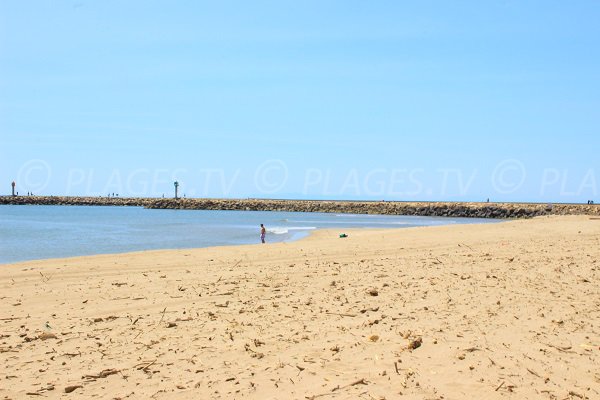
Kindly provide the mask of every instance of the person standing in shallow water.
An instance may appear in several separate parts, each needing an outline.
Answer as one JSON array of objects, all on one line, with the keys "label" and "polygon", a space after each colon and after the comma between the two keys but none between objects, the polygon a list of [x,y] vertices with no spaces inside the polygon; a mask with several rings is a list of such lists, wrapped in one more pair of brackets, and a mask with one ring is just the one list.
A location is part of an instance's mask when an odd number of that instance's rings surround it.
[{"label": "person standing in shallow water", "polygon": [[264,243],[265,243],[266,229],[263,224],[260,224],[261,230],[260,229],[260,234],[261,242]]}]

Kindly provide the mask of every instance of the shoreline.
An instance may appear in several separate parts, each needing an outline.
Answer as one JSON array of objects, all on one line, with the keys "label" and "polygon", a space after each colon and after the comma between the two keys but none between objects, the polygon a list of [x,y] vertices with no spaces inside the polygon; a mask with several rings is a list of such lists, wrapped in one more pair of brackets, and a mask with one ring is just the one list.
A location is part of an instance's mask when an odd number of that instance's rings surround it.
[{"label": "shoreline", "polygon": [[[2,261],[0,258],[0,266],[25,262],[56,260],[105,255],[112,255],[117,256],[123,254],[147,252],[148,251],[171,251],[201,249],[214,247],[223,248],[223,247],[253,245],[261,243],[255,239],[248,239],[247,243],[223,244],[218,245],[210,244],[202,246],[173,247],[138,249],[134,249],[123,251],[103,251],[95,253],[69,254],[69,251],[63,252],[64,255],[27,259],[20,261]],[[355,225],[354,227],[350,226],[337,227],[335,228],[328,226],[316,227],[310,227],[310,229],[297,229],[297,233],[292,234],[287,240],[276,239],[279,235],[271,231],[267,230],[267,244],[271,245],[279,243],[292,243],[306,239],[317,232],[324,230],[328,231],[337,232],[336,235],[342,233],[348,233],[354,230],[379,230],[412,229],[420,226],[413,226],[405,227],[394,225],[390,225],[386,227],[375,227]],[[494,220],[490,219],[465,219],[461,219],[468,222],[460,222],[460,224],[467,224],[498,223],[508,221],[498,219]],[[447,222],[442,223],[442,225],[454,225],[458,219],[450,217],[424,217],[410,216],[407,218],[434,218],[436,221],[448,218]],[[432,227],[441,225],[423,225],[420,227]]]},{"label": "shoreline", "polygon": [[[295,239],[278,242],[268,242],[263,244],[258,241],[255,243],[231,244],[227,244],[215,246],[175,248],[152,249],[110,253],[102,253],[82,255],[36,259],[5,263],[0,262],[0,267],[15,265],[19,265],[25,263],[37,263],[66,261],[75,261],[90,257],[132,256],[153,253],[159,254],[163,252],[178,252],[194,250],[231,248],[234,247],[257,246],[271,246],[279,244],[287,244],[299,242],[305,240],[309,240],[311,236],[318,235],[318,236],[331,234],[336,237],[341,229],[331,228],[319,228],[308,230],[301,236]],[[452,224],[447,224],[443,225],[436,225],[401,227],[376,228],[368,227],[362,227],[344,228],[344,233],[351,234],[358,232],[379,232],[384,233],[388,231],[405,230],[409,230],[423,228],[434,228],[442,226],[455,226]],[[500,223],[509,222],[509,220],[499,220],[495,223]],[[463,225],[478,225],[476,222]]]},{"label": "shoreline", "polygon": [[259,244],[180,250],[162,250],[9,264],[0,269],[0,380],[0,398],[24,398],[28,392],[60,399],[68,389],[79,398],[289,398],[316,398],[324,394],[338,398],[451,398],[526,399],[578,397],[591,399],[600,396],[600,319],[598,289],[600,281],[600,221],[591,216],[552,216],[494,224],[475,224],[395,229],[354,229],[342,240],[331,230],[321,229],[298,241],[264,246]]},{"label": "shoreline", "polygon": [[152,209],[218,210],[269,211],[309,212],[421,216],[475,218],[519,219],[547,215],[600,215],[600,205],[578,204],[508,203],[454,202],[412,202],[390,201],[354,201],[239,199],[182,198],[178,199],[160,198],[83,197],[67,196],[0,196],[0,205],[52,205],[103,206],[134,206]]}]

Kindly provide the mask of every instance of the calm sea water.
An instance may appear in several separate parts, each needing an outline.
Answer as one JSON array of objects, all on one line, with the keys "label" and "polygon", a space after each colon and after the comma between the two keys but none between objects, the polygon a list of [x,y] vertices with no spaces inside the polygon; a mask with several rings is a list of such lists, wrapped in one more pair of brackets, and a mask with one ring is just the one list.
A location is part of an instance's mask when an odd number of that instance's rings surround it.
[{"label": "calm sea water", "polygon": [[341,233],[347,228],[394,228],[468,223],[488,223],[494,220],[452,218],[312,213],[239,211],[161,210],[155,210],[133,207],[24,206],[7,206],[0,206],[0,263],[9,263],[29,260],[159,249],[174,249],[257,243],[259,242],[259,224],[264,223],[267,229],[267,242],[278,242],[295,240],[304,237],[312,230],[320,228],[337,228]]}]

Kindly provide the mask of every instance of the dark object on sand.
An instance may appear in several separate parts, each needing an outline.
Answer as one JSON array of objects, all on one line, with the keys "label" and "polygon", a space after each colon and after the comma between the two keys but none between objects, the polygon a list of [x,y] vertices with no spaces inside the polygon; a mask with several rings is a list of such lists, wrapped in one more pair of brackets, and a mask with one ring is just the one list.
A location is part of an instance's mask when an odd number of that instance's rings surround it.
[{"label": "dark object on sand", "polygon": [[420,337],[410,342],[408,346],[408,349],[413,350],[418,348],[421,347],[422,343],[422,338]]}]

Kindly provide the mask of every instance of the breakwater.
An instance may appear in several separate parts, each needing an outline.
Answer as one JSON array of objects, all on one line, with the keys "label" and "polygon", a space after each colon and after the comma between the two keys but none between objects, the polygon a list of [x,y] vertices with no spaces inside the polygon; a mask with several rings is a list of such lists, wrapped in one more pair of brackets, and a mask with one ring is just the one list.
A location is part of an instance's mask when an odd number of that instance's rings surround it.
[{"label": "breakwater", "polygon": [[89,206],[134,206],[155,209],[218,210],[269,211],[340,213],[453,217],[488,218],[528,218],[544,215],[600,215],[600,205],[576,204],[503,203],[449,202],[403,202],[345,201],[287,200],[251,199],[198,199],[194,198],[182,199],[145,198],[50,196],[0,196],[0,204],[27,205],[66,205]]},{"label": "breakwater", "polygon": [[0,196],[0,205],[48,205],[83,206],[129,206],[146,207],[156,200],[155,198],[136,198],[114,197],[100,197],[66,196]]}]

